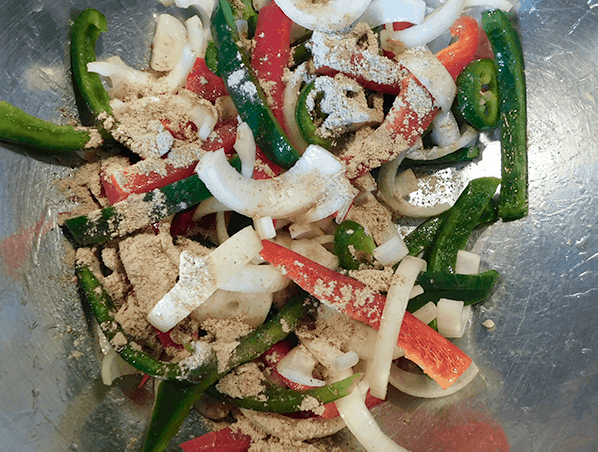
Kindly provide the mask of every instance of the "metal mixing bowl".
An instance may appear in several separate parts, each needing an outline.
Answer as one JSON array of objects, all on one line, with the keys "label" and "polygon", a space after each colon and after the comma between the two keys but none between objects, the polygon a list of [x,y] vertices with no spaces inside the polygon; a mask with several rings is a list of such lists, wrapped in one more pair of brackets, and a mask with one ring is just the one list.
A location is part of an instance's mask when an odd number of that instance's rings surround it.
[{"label": "metal mixing bowl", "polygon": [[[517,17],[525,55],[529,106],[530,216],[518,222],[492,225],[480,234],[473,250],[482,254],[485,265],[499,271],[505,280],[490,301],[475,311],[470,332],[460,344],[478,364],[482,374],[463,393],[434,401],[420,401],[392,390],[389,401],[373,410],[383,429],[399,443],[414,451],[492,451],[504,436],[513,451],[598,451],[598,340],[591,323],[598,312],[598,243],[595,230],[598,218],[598,155],[596,130],[598,78],[598,20],[596,0],[526,0],[519,5]],[[99,355],[88,314],[82,310],[65,256],[62,234],[56,223],[57,215],[70,207],[52,183],[80,162],[75,158],[58,160],[4,144],[0,151],[0,451],[119,451],[139,449],[151,406],[151,391],[135,388],[140,379],[127,379],[112,387],[105,387],[99,378]],[[156,0],[50,1],[42,0],[0,0],[0,98],[44,119],[62,123],[78,115],[68,70],[68,24],[72,14],[93,5],[107,16],[110,30],[99,41],[99,56],[121,55],[124,60],[141,69],[147,62],[154,13],[165,10]],[[482,161],[468,167],[460,178],[497,174],[497,146],[490,143]],[[202,432],[202,422],[197,415],[187,422],[176,443]],[[362,450],[344,433],[336,440],[346,450]],[[497,325],[489,331],[480,324],[490,317]]]}]

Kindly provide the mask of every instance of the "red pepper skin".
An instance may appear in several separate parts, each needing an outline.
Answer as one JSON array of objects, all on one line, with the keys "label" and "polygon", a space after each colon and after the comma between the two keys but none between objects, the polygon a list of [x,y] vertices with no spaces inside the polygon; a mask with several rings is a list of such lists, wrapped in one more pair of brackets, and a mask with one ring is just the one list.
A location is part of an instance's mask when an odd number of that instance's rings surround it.
[{"label": "red pepper skin", "polygon": [[291,35],[292,22],[282,11],[274,1],[259,10],[254,38],[256,43],[252,53],[251,65],[257,77],[261,82],[265,82],[268,86],[262,86],[268,97],[271,109],[275,117],[285,132],[287,128],[283,110],[284,94],[284,86],[283,79],[284,69],[288,67],[290,59]]},{"label": "red pepper skin", "polygon": [[188,76],[185,88],[195,93],[200,97],[205,99],[213,103],[217,98],[228,95],[222,78],[211,72],[207,66],[203,58],[197,58],[193,68]]},{"label": "red pepper skin", "polygon": [[251,440],[250,436],[238,432],[234,432],[229,428],[225,428],[220,430],[208,433],[181,444],[180,446],[184,452],[246,452],[249,448],[251,444]]},{"label": "red pepper skin", "polygon": [[[105,175],[101,178],[103,187],[110,204],[112,205],[127,198],[131,193],[145,193],[164,186],[193,175],[197,160],[189,165],[184,167],[175,167],[167,163],[165,174],[154,172],[147,172],[141,169],[138,164],[116,171],[110,175]],[[202,145],[202,149],[208,152],[224,148],[226,153],[230,153],[236,140],[236,123],[230,122],[217,125],[214,131],[215,135],[207,139]]]},{"label": "red pepper skin", "polygon": [[[259,253],[264,259],[282,270],[284,274],[305,290],[324,302],[357,320],[379,329],[386,298],[381,294],[370,289],[364,284],[349,277],[328,269],[288,249],[267,240],[262,240],[263,250]],[[419,366],[445,389],[451,386],[460,375],[468,368],[472,361],[466,354],[448,340],[407,312],[404,317],[397,345],[405,351],[405,356]]]},{"label": "red pepper skin", "polygon": [[455,80],[463,70],[473,59],[478,48],[479,36],[479,27],[476,20],[468,16],[460,16],[454,23],[450,29],[451,36],[459,40],[437,53],[436,56]]}]

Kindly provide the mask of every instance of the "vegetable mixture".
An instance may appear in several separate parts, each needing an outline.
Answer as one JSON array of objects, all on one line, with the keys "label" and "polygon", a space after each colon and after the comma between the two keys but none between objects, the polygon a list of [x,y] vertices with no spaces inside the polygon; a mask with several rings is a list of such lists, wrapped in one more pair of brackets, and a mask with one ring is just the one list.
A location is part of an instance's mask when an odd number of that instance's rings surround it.
[{"label": "vegetable mixture", "polygon": [[[141,372],[157,386],[155,405],[142,450],[164,451],[194,405],[207,418],[228,425],[180,445],[184,451],[329,450],[332,446],[323,439],[346,426],[368,451],[401,450],[378,426],[368,409],[386,399],[388,383],[416,397],[439,397],[455,393],[474,379],[478,368],[451,340],[464,335],[472,305],[488,299],[499,282],[498,272],[484,268],[483,257],[466,251],[473,230],[497,221],[512,221],[527,215],[526,99],[523,60],[519,39],[507,17],[512,4],[503,0],[449,0],[434,10],[421,0],[297,1],[160,0],[174,13],[158,15],[149,68],[142,71],[127,66],[117,55],[99,62],[94,47],[101,32],[110,32],[106,18],[97,9],[84,10],[72,24],[71,65],[76,86],[96,121],[93,127],[55,125],[36,118],[7,103],[0,101],[0,139],[55,153],[83,151],[85,183],[98,182],[90,202],[83,202],[64,222],[64,233],[77,248],[75,269],[83,298],[98,322],[98,335],[105,345],[102,377],[106,385],[125,374]],[[408,198],[419,186],[417,175],[422,169],[472,162],[484,151],[476,143],[479,131],[500,129],[503,176],[472,179],[454,204],[418,205]],[[405,235],[397,225],[405,218],[417,218],[420,224]]]}]

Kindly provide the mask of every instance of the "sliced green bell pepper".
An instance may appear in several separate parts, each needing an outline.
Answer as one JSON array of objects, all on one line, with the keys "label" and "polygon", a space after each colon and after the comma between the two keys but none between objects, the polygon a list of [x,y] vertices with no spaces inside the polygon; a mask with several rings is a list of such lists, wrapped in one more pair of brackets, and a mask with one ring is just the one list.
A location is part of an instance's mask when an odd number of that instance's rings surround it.
[{"label": "sliced green bell pepper", "polygon": [[376,247],[376,245],[371,237],[366,234],[364,227],[356,222],[350,220],[346,220],[336,227],[333,244],[335,253],[339,259],[339,263],[341,267],[350,270],[355,270],[359,268],[360,263],[354,254],[357,250],[370,255]]}]

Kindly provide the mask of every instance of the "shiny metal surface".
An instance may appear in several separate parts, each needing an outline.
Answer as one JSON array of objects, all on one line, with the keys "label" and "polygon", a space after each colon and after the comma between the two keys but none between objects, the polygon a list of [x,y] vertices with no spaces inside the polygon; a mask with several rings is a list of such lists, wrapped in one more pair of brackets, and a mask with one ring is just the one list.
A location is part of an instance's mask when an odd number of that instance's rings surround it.
[{"label": "shiny metal surface", "polygon": [[[481,376],[461,394],[437,401],[420,401],[391,391],[390,401],[374,410],[383,427],[397,442],[414,451],[495,451],[504,435],[513,451],[598,451],[598,340],[593,327],[598,295],[598,155],[596,118],[598,114],[598,2],[594,0],[525,0],[519,5],[518,22],[526,61],[529,105],[530,216],[518,222],[492,225],[481,233],[473,249],[483,254],[484,265],[499,270],[505,279],[492,300],[476,310],[470,332],[461,344],[481,367]],[[106,389],[99,378],[99,358],[87,314],[82,311],[65,257],[61,233],[56,224],[57,215],[69,207],[53,185],[53,180],[68,173],[77,160],[65,161],[34,155],[8,145],[0,148],[0,451],[121,451],[138,449],[151,405],[150,391],[136,390],[133,382]],[[153,14],[164,9],[157,2],[145,0],[112,1],[0,0],[0,97],[39,117],[62,123],[77,113],[68,71],[67,32],[71,13],[92,6],[107,14],[110,30],[100,41],[100,56],[118,55],[139,68],[147,62]],[[468,167],[456,181],[457,188],[474,175],[497,174],[497,147],[488,136],[483,161]],[[178,441],[201,432],[201,422],[196,418],[188,422]],[[488,332],[480,322],[492,318],[497,326]],[[346,443],[342,450],[361,450]],[[338,441],[350,441],[348,433]]]}]

